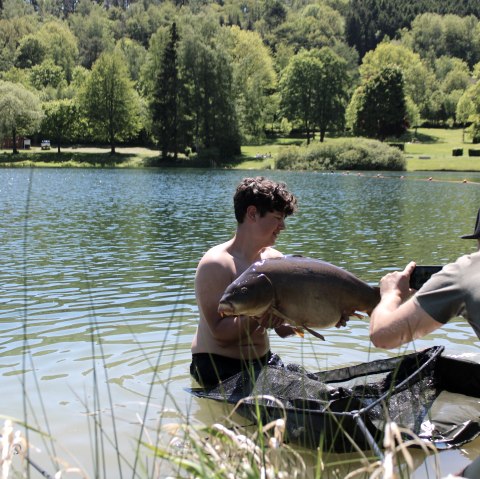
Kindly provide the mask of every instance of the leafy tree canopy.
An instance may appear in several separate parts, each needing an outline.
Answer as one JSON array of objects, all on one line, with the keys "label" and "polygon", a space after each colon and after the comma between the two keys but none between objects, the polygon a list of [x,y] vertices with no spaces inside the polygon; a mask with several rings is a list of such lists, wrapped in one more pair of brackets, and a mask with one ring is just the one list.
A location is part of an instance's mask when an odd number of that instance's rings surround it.
[{"label": "leafy tree canopy", "polygon": [[0,81],[0,110],[2,113],[0,116],[0,134],[2,137],[9,136],[13,139],[13,151],[16,152],[16,138],[18,134],[23,135],[34,133],[38,127],[43,116],[39,99],[36,95],[19,84],[5,81]]}]

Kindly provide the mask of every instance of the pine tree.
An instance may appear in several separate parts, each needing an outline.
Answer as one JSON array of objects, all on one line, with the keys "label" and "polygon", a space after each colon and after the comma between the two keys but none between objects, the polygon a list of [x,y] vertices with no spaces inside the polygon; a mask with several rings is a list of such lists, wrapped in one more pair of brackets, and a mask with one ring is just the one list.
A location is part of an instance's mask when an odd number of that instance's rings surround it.
[{"label": "pine tree", "polygon": [[160,146],[162,152],[162,156],[165,160],[171,152],[175,159],[177,159],[179,148],[178,133],[179,135],[179,94],[180,86],[177,53],[177,48],[179,40],[179,36],[177,32],[175,21],[170,28],[170,39],[165,49],[162,60],[160,70],[157,77],[151,105],[154,133]]}]

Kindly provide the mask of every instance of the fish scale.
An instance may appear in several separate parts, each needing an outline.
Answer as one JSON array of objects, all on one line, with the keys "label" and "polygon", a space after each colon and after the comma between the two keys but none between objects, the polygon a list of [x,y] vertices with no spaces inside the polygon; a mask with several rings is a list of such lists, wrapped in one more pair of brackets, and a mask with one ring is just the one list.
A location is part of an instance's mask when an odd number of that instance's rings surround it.
[{"label": "fish scale", "polygon": [[301,256],[286,256],[279,258],[265,259],[254,263],[227,287],[219,303],[218,311],[223,316],[262,316],[269,313],[281,318],[287,323],[297,328],[300,335],[304,329],[324,340],[322,336],[311,328],[326,328],[337,325],[342,325],[352,316],[358,316],[359,311],[369,315],[380,300],[379,288],[371,286],[348,271],[325,261]]}]

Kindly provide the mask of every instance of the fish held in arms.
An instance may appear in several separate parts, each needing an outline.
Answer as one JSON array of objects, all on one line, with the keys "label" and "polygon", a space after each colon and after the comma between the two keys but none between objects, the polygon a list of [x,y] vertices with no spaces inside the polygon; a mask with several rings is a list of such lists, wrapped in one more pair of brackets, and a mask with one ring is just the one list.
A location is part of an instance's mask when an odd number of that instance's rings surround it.
[{"label": "fish held in arms", "polygon": [[362,317],[360,311],[369,315],[380,300],[379,288],[371,286],[351,273],[330,263],[302,256],[285,256],[281,258],[265,259],[254,263],[227,287],[219,303],[218,311],[223,316],[233,316],[242,315],[259,317],[269,313],[282,319],[296,329],[297,334],[303,337],[303,328],[324,341],[322,335],[311,329],[345,325],[350,316]]}]

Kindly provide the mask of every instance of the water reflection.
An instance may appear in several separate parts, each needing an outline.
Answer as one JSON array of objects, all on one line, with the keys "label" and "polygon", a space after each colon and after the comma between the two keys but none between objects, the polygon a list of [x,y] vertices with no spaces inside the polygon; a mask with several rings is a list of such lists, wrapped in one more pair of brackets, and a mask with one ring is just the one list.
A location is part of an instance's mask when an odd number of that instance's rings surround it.
[{"label": "water reflection", "polygon": [[[24,386],[29,396],[28,417],[43,431],[47,427],[82,464],[92,468],[87,411],[98,410],[117,419],[120,439],[128,457],[133,457],[132,442],[140,435],[139,418],[155,427],[161,408],[168,407],[200,419],[216,418],[223,414],[221,406],[190,398],[185,389],[193,385],[188,373],[191,341],[197,322],[193,285],[196,262],[211,245],[227,240],[235,230],[232,202],[233,190],[242,177],[259,173],[236,171],[0,169],[0,196],[1,226],[0,383],[2,390],[2,413],[23,419],[25,412],[20,399]],[[450,174],[445,174],[446,181],[425,181],[421,176],[409,175],[403,181],[398,175],[372,176],[270,171],[261,173],[286,182],[299,199],[300,212],[287,220],[287,230],[282,233],[277,246],[281,251],[323,259],[344,267],[373,284],[387,271],[403,267],[411,258],[422,264],[443,264],[476,247],[458,236],[471,232],[480,200],[479,184],[463,184]],[[368,339],[368,320],[352,319],[347,328],[325,330],[325,343],[311,337],[282,339],[272,336],[272,348],[290,362],[299,362],[312,371],[395,355],[412,347],[390,352],[373,349]],[[422,349],[435,343],[464,351],[476,351],[479,345],[466,324],[455,320],[438,332],[415,343],[414,348]],[[46,412],[35,416],[43,402]],[[27,346],[28,356],[21,355]]]}]

